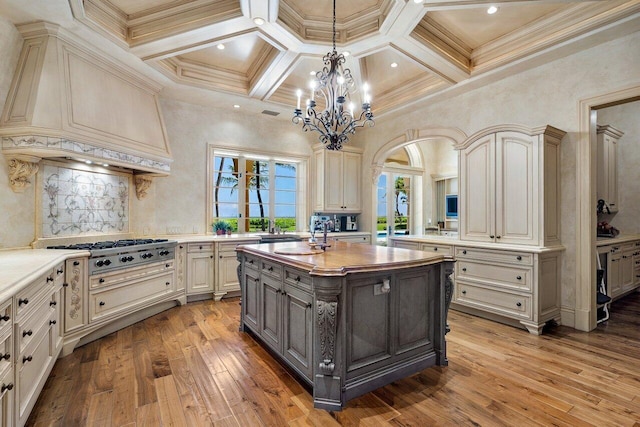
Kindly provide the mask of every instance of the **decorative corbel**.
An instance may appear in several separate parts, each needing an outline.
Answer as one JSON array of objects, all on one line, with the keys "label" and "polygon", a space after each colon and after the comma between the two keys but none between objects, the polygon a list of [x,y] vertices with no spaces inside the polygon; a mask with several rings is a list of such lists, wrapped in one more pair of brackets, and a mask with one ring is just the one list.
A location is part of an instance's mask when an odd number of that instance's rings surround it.
[{"label": "decorative corbel", "polygon": [[9,171],[9,180],[12,190],[17,193],[23,193],[31,184],[31,178],[39,171],[39,162],[41,159],[37,157],[25,156],[21,156],[8,159]]},{"label": "decorative corbel", "polygon": [[135,178],[136,195],[138,200],[144,199],[148,195],[147,191],[150,187],[152,183],[152,177],[147,175],[136,175]]},{"label": "decorative corbel", "polygon": [[383,164],[374,164],[371,166],[372,174],[372,184],[375,185],[378,183],[378,180],[382,172],[383,168]]}]

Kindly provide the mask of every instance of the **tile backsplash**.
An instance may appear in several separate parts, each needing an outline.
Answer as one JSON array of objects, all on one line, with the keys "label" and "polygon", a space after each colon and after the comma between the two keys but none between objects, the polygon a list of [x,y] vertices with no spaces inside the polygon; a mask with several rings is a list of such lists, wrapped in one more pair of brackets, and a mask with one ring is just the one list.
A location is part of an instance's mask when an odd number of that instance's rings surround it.
[{"label": "tile backsplash", "polygon": [[42,172],[42,237],[59,237],[104,234],[120,233],[129,231],[129,202],[130,180],[128,175],[110,174],[69,168],[51,165],[44,165]]}]

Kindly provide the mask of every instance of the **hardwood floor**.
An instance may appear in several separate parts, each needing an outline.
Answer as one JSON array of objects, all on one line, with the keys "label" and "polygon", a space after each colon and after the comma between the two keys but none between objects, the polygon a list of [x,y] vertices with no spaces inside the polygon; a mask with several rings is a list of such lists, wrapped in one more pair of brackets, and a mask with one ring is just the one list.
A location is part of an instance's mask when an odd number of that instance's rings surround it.
[{"label": "hardwood floor", "polygon": [[351,401],[345,411],[332,413],[313,409],[311,395],[247,334],[238,332],[239,306],[237,299],[220,302],[205,301],[171,309],[77,349],[70,355],[58,361],[28,421],[31,426],[262,426],[425,426],[440,425],[487,426],[640,426],[640,292],[614,303],[610,320],[590,333],[579,332],[567,327],[552,327],[541,336],[533,336],[522,330],[452,311],[449,317],[451,332],[447,335],[449,366],[431,368]]}]

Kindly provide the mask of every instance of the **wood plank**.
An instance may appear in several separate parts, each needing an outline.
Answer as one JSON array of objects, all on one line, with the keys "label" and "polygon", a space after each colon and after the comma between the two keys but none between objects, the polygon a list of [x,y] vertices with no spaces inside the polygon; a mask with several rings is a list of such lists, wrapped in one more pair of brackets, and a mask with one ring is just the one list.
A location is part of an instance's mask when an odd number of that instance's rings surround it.
[{"label": "wood plank", "polygon": [[167,375],[156,379],[155,381],[156,391],[158,395],[158,403],[160,410],[162,425],[181,427],[187,427],[192,425],[187,422],[176,385],[171,375]]}]

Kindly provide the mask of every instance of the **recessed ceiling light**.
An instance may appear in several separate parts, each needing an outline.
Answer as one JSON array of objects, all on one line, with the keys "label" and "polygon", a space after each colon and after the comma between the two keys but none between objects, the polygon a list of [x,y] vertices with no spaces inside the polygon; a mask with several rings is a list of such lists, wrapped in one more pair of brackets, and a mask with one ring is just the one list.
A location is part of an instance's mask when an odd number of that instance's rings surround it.
[{"label": "recessed ceiling light", "polygon": [[87,164],[91,164],[94,163],[90,160],[85,160],[85,163]]},{"label": "recessed ceiling light", "polygon": [[397,66],[399,65],[395,62],[394,62],[389,65],[393,68],[399,67]]},{"label": "recessed ceiling light", "polygon": [[259,17],[257,17],[253,19],[253,21],[256,25],[260,26],[264,24],[265,22],[265,20]]},{"label": "recessed ceiling light", "polygon": [[417,4],[422,3],[423,0],[414,0],[414,4],[415,3]]},{"label": "recessed ceiling light", "polygon": [[346,57],[350,56],[350,52],[348,51],[344,51],[343,54],[344,57]]},{"label": "recessed ceiling light", "polygon": [[235,104],[234,103],[233,108],[238,109],[241,107],[239,106],[241,105]]},{"label": "recessed ceiling light", "polygon": [[316,76],[316,73],[318,72],[314,71],[310,71],[309,75],[310,74],[312,76]]},{"label": "recessed ceiling light", "polygon": [[107,163],[103,163],[104,168],[105,167],[109,167],[110,165]]},{"label": "recessed ceiling light", "polygon": [[497,12],[498,10],[498,8],[497,7],[492,5],[493,6],[491,6],[487,9],[487,13],[489,14],[493,14]]},{"label": "recessed ceiling light", "polygon": [[224,44],[218,44],[217,47],[220,51],[221,50],[225,49],[225,48]]}]

